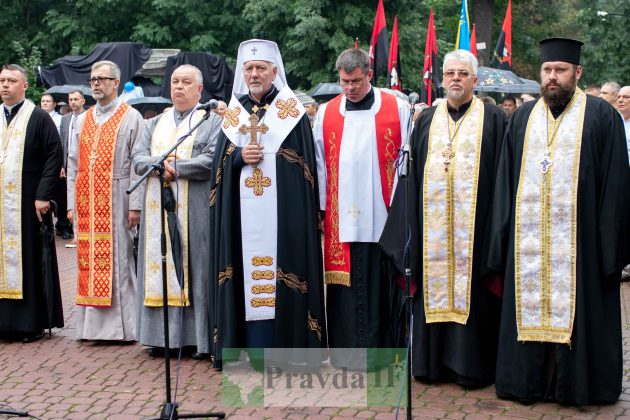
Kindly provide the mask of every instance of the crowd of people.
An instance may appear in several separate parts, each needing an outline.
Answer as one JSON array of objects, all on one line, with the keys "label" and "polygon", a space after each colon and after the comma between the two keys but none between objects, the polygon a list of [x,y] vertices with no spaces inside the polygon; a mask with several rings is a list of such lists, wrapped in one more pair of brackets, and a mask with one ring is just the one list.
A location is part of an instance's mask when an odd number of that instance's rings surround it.
[{"label": "crowd of people", "polygon": [[[470,389],[495,383],[497,395],[523,402],[550,401],[576,405],[614,403],[621,393],[622,375],[620,284],[623,269],[630,261],[627,219],[630,190],[630,87],[606,82],[597,94],[579,89],[581,42],[562,38],[541,40],[540,96],[506,97],[499,106],[475,95],[478,64],[472,53],[460,49],[446,54],[443,67],[444,101],[414,114],[407,102],[371,84],[370,55],[358,48],[343,51],[335,63],[343,93],[325,104],[302,103],[287,83],[281,54],[274,41],[248,40],[239,46],[232,97],[215,114],[199,106],[204,81],[200,69],[188,64],[177,67],[170,79],[173,106],[148,121],[118,96],[121,72],[114,62],[102,61],[92,65],[89,81],[96,104],[83,112],[85,99],[79,90],[68,94],[69,114],[56,115],[54,97],[43,95],[40,109],[26,98],[27,72],[16,64],[3,65],[0,75],[2,110],[0,164],[0,335],[29,342],[41,338],[43,329],[63,326],[58,274],[48,281],[42,273],[40,226],[51,226],[51,200],[56,199],[57,232],[65,239],[75,238],[77,250],[76,339],[141,342],[152,356],[164,355],[163,293],[167,293],[169,344],[222,367],[224,348],[290,348],[313,349],[404,347],[411,336],[413,377],[423,382],[450,381]],[[356,369],[356,358],[331,351],[330,364]],[[406,332],[407,278],[413,300],[412,331]],[[164,161],[159,172],[155,163],[186,133],[188,137]],[[57,282],[47,306],[43,291],[46,281]],[[147,180],[128,195],[127,189],[148,172]],[[165,251],[160,230],[162,217],[167,218]]]}]

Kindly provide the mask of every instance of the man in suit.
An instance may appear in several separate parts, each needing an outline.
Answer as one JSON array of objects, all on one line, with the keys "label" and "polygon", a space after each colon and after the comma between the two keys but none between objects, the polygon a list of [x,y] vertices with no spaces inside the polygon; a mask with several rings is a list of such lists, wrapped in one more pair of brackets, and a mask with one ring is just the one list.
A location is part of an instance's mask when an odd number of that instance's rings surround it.
[{"label": "man in suit", "polygon": [[66,178],[67,164],[69,145],[78,138],[77,123],[77,118],[84,110],[85,99],[83,94],[80,90],[76,90],[69,93],[68,98],[68,103],[72,112],[63,116],[61,120],[59,131],[63,148],[63,165],[60,172],[60,176],[56,191],[57,210],[56,211],[58,220],[56,225],[57,235],[65,239],[71,239],[73,235],[72,223],[67,219],[67,191]]}]

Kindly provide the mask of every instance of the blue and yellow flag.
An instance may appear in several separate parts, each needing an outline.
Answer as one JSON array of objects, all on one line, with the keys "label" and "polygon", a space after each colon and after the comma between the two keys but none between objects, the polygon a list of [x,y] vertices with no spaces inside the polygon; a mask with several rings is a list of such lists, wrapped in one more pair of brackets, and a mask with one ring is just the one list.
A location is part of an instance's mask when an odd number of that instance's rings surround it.
[{"label": "blue and yellow flag", "polygon": [[468,13],[467,0],[462,0],[462,4],[460,10],[459,23],[456,41],[455,44],[455,49],[462,49],[470,51],[470,31],[469,18]]}]

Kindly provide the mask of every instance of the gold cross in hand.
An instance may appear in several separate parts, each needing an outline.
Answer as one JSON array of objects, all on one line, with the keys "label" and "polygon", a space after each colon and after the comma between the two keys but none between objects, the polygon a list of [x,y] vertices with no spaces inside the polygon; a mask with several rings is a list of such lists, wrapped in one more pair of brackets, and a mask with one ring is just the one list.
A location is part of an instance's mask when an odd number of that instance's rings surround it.
[{"label": "gold cross in hand", "polygon": [[239,133],[244,134],[250,133],[250,144],[254,145],[258,144],[257,141],[257,132],[264,134],[269,130],[268,126],[264,124],[258,125],[257,124],[259,120],[258,116],[252,113],[248,119],[250,123],[249,127],[243,124],[239,127]]}]

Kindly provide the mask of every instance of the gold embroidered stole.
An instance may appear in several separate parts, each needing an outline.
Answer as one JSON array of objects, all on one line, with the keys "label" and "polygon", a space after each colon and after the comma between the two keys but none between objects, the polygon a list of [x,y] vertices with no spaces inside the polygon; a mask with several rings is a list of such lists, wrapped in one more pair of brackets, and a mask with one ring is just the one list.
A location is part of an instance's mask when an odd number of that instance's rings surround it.
[{"label": "gold embroidered stole", "polygon": [[[26,100],[8,126],[4,117],[0,115],[2,122],[0,130],[2,161],[0,165],[0,183],[2,187],[0,201],[0,218],[2,225],[0,229],[0,299],[23,299],[22,234],[21,224],[22,210],[22,168],[27,125],[35,106],[31,101]],[[29,211],[36,211],[33,206]]]},{"label": "gold embroidered stole", "polygon": [[[161,188],[157,177],[148,177],[144,208],[145,223],[144,300],[144,306],[159,307],[163,306],[161,250],[161,219],[160,215],[161,201]],[[189,295],[189,268],[188,179],[178,179],[176,183],[170,183],[169,187],[173,192],[177,202],[177,219],[182,247],[182,255],[184,282],[183,292],[179,285],[173,260],[170,234],[167,227],[166,231],[167,239],[167,278],[168,292],[167,301],[170,306],[190,306]],[[176,127],[172,110],[163,115],[159,120],[153,132],[151,143],[151,155],[156,157],[161,155],[173,146],[173,144],[205,115],[205,111],[199,111],[193,112]],[[177,159],[191,159],[197,129],[177,148]]]},{"label": "gold embroidered stole", "polygon": [[577,203],[579,169],[586,96],[578,87],[562,116],[555,120],[542,99],[533,107],[525,134],[519,184],[516,199],[515,234],[515,276],[516,312],[519,341],[538,341],[570,344],[575,311]]},{"label": "gold embroidered stole", "polygon": [[80,135],[78,171],[76,181],[76,197],[75,210],[77,219],[78,241],[77,253],[78,263],[78,279],[76,303],[80,305],[111,307],[113,267],[113,238],[112,191],[113,171],[117,136],[125,116],[131,107],[123,102],[110,118],[102,124],[96,124],[93,108],[87,111],[84,125]]},{"label": "gold embroidered stole", "polygon": [[[427,323],[440,322],[454,322],[466,325],[470,308],[470,296],[477,196],[477,187],[484,115],[484,107],[481,101],[475,98],[466,113],[457,123],[448,114],[446,102],[439,105],[434,115],[430,130],[427,157],[424,169],[423,202],[423,274],[424,304]],[[452,154],[449,165],[445,165],[443,155],[452,141]]]}]

